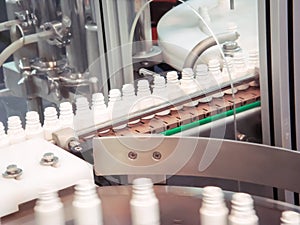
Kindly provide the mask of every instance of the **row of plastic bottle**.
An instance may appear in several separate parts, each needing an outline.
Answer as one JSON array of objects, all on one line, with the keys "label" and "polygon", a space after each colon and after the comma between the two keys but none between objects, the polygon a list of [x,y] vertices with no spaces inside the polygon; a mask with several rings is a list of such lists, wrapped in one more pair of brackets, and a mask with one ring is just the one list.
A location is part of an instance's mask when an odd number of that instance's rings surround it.
[{"label": "row of plastic bottle", "polygon": [[[225,203],[223,191],[219,187],[211,186],[203,187],[202,200],[202,204],[199,210],[199,214],[201,225],[259,225],[259,219],[255,211],[252,196],[245,193],[233,193],[231,201],[231,209],[230,213]],[[136,178],[133,182],[130,204],[131,219],[132,225],[160,225],[160,214],[159,201],[156,197],[151,179],[147,178]],[[103,215],[101,201],[96,193],[95,186],[92,181],[86,180],[81,180],[75,187],[75,195],[72,203],[74,224],[77,225],[103,225]],[[57,193],[52,189],[48,190],[42,191],[34,209],[35,213],[36,225],[65,225],[63,204],[58,197]],[[283,211],[281,217],[281,225],[300,225],[300,214],[292,211]]]},{"label": "row of plastic bottle", "polygon": [[[109,93],[107,104],[102,93],[96,93],[92,95],[91,108],[87,99],[82,96],[76,99],[76,112],[74,124],[75,129],[79,130],[122,117],[125,118],[134,113],[167,102],[171,104],[177,99],[183,96],[187,96],[200,91],[204,93],[211,87],[220,85],[225,82],[229,81],[228,71],[230,71],[233,80],[251,73],[258,67],[258,51],[253,51],[249,53],[248,62],[245,56],[242,52],[235,53],[234,57],[226,57],[226,62],[221,63],[217,60],[210,60],[208,64],[198,64],[195,71],[191,68],[184,68],[181,73],[182,77],[179,80],[177,71],[169,71],[165,78],[159,75],[154,76],[153,84],[151,87],[148,80],[144,79],[138,80],[136,84],[136,89],[133,84],[124,84],[121,90],[115,89],[110,90]],[[193,107],[201,103],[208,103],[214,98],[224,97],[224,93],[221,89],[217,94],[209,95],[196,101],[190,101],[181,106],[174,107],[169,110],[158,112],[154,115],[147,116],[140,118],[146,120],[154,117],[155,115],[160,116],[168,115],[173,110],[180,110],[183,106],[188,107]],[[242,85],[237,87],[234,91],[247,89],[249,85]],[[125,128],[127,124],[112,128],[115,130]],[[138,120],[128,122],[128,124],[134,124],[140,122]],[[233,94],[230,91],[225,94]]]},{"label": "row of plastic bottle", "polygon": [[[233,193],[231,201],[231,209],[230,214],[224,200],[224,195],[222,189],[218,187],[212,186],[208,186],[203,188],[202,199],[202,205],[199,211],[200,217],[201,225],[209,225],[213,224],[224,225],[259,225],[259,219],[255,211],[254,206],[254,202],[250,194],[244,193]],[[281,225],[295,225],[300,224],[300,214],[296,212],[292,211],[283,211],[280,219],[281,221]]]},{"label": "row of plastic bottle", "polygon": [[[175,99],[192,94],[198,91],[206,90],[210,87],[220,84],[229,80],[228,69],[223,66],[222,72],[219,60],[211,60],[208,65],[204,64],[197,65],[195,73],[191,68],[184,68],[182,71],[182,77],[179,81],[177,71],[171,71],[167,73],[166,79],[159,75],[154,76],[153,87],[150,87],[148,80],[142,79],[137,81],[137,88],[132,84],[127,84],[123,85],[122,90],[116,89],[110,89],[107,104],[102,93],[95,93],[92,95],[91,104],[85,96],[77,96],[75,103],[76,107],[75,115],[74,116],[72,104],[68,102],[61,103],[59,107],[59,114],[55,107],[47,107],[44,111],[44,121],[42,126],[37,112],[31,111],[26,113],[26,118],[25,129],[23,129],[21,118],[17,116],[10,116],[7,122],[8,126],[6,134],[3,124],[0,121],[0,148],[11,144],[18,143],[27,139],[36,138],[44,138],[47,140],[52,140],[52,133],[60,129],[68,127],[74,128],[76,131],[97,125],[122,117],[127,117],[132,113],[156,106],[166,102],[172,103]],[[243,57],[240,52],[237,56],[226,58],[229,70],[231,71],[232,78],[243,76],[256,66],[257,62],[253,59],[250,67],[246,65]],[[169,114],[171,110],[180,110],[183,106],[188,107],[193,107],[200,103],[210,102],[214,98],[220,98],[225,94],[221,91],[211,96],[207,96],[197,101],[190,101],[181,106],[177,106],[169,110],[166,110],[156,113],[157,116],[163,116]],[[124,128],[128,125],[126,124],[112,128],[115,130]],[[141,118],[146,120],[154,117],[156,115],[152,115]],[[138,120],[128,122],[128,124],[134,124],[140,121]],[[255,52],[252,58],[258,57]],[[236,66],[231,65],[234,60]]]}]

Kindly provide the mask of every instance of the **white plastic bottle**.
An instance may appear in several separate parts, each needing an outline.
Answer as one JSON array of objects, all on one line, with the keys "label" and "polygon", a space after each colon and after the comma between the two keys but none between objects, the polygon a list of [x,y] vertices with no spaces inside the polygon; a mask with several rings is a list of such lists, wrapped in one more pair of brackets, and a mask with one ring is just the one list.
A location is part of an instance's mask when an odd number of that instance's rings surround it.
[{"label": "white plastic bottle", "polygon": [[64,217],[64,210],[63,205],[56,191],[52,190],[54,189],[49,187],[43,190],[39,195],[39,197],[34,208],[35,219],[36,225],[63,225],[65,224]]},{"label": "white plastic bottle", "polygon": [[[110,118],[114,123],[114,120],[121,118],[123,116],[125,116],[125,107],[123,101],[122,103],[121,95],[121,91],[118,89],[111,89],[109,92],[108,110],[110,117]],[[126,123],[121,125],[115,126],[113,126],[113,130],[118,130],[126,128],[127,124]]]},{"label": "white plastic bottle", "polygon": [[[109,121],[110,120],[109,113],[107,107],[105,103],[104,95],[101,93],[94,93],[92,96],[92,110],[94,121],[94,125],[98,125]],[[106,133],[110,131],[110,129],[109,129],[99,132],[102,133]]]},{"label": "white plastic bottle", "polygon": [[[234,81],[235,73],[233,65],[233,58],[231,57],[225,57],[225,60],[224,58],[223,63],[222,74],[224,81],[230,81],[230,78],[231,76],[232,81],[233,79]],[[229,71],[230,73],[230,77],[229,76]]]},{"label": "white plastic bottle", "polygon": [[2,122],[0,122],[0,148],[3,148],[9,146],[9,140],[8,136],[5,132],[5,128]]},{"label": "white plastic bottle", "polygon": [[132,192],[132,197],[130,201],[131,217],[132,225],[160,225],[160,217],[159,202],[154,193],[152,180],[148,178],[138,178],[133,181]]},{"label": "white plastic bottle", "polygon": [[[245,53],[241,52],[238,52],[234,54],[233,60],[234,62],[235,78],[241,78],[249,74],[250,72],[248,69],[248,62],[247,64]],[[249,83],[244,83],[244,84],[237,86],[237,90],[245,90],[249,88],[250,87]]]},{"label": "white plastic bottle", "polygon": [[[222,75],[225,81],[233,82],[234,84],[234,79],[236,75],[235,76],[235,71],[233,65],[233,58],[231,57],[225,57],[225,59],[223,61]],[[224,91],[223,90],[224,94],[232,95],[232,89],[230,88]],[[233,88],[233,92],[236,93],[237,93],[238,90],[234,87]],[[229,74],[230,72],[230,76]]]},{"label": "white plastic bottle", "polygon": [[210,61],[209,59],[208,68],[209,72],[212,77],[213,75],[214,81],[215,79],[216,84],[220,85],[221,84],[224,82],[224,77],[222,75],[220,68],[220,63],[218,59],[211,59]]},{"label": "white plastic bottle", "polygon": [[61,102],[59,108],[60,113],[59,114],[59,118],[61,126],[61,128],[70,128],[74,129],[74,116],[72,104],[69,102]]},{"label": "white plastic bottle", "polygon": [[[170,102],[172,103],[174,99],[178,99],[179,98],[184,94],[181,89],[180,86],[180,82],[178,78],[178,75],[176,71],[170,71],[169,73],[168,71],[166,78],[167,76],[167,82],[166,86],[169,103]],[[181,105],[171,108],[171,111],[177,111],[182,109],[183,107],[183,105]]]},{"label": "white plastic bottle", "polygon": [[34,139],[38,138],[43,139],[44,137],[44,132],[40,122],[39,114],[35,111],[30,111],[26,113],[26,122],[25,129],[26,139]]},{"label": "white plastic bottle", "polygon": [[[122,100],[125,105],[125,111],[127,115],[129,115],[138,111],[139,109],[138,104],[137,102],[138,98],[135,94],[134,84],[124,84],[122,88],[122,93],[123,95]],[[136,123],[140,122],[140,119],[139,119],[132,121],[128,122],[129,125],[138,124]]]},{"label": "white plastic bottle", "polygon": [[[214,77],[213,78],[213,86],[219,86],[223,84],[224,82],[224,78],[221,72],[220,68],[220,64],[219,60],[215,59],[211,59],[213,60],[209,60],[208,68],[210,76]],[[222,90],[219,90],[219,91],[211,96],[214,98],[221,98],[225,95],[224,94]]]},{"label": "white plastic bottle", "polygon": [[255,74],[255,69],[258,69],[259,67],[259,51],[255,49],[253,49],[248,51],[249,60],[248,65],[248,72],[251,74]]},{"label": "white plastic bottle", "polygon": [[[194,78],[194,73],[192,69],[193,68],[183,68],[182,73],[181,84],[181,88],[187,97],[188,96],[191,94],[195,93],[198,91],[198,87],[195,79]],[[184,104],[185,107],[193,107],[197,105],[198,103],[198,101],[192,101],[191,99],[191,101]]]},{"label": "white plastic bottle", "polygon": [[22,126],[22,122],[19,116],[12,116],[8,117],[8,125],[7,136],[8,134],[10,144],[20,143],[21,142],[26,140],[26,137],[25,132]]},{"label": "white plastic bottle", "polygon": [[77,225],[102,225],[103,223],[102,208],[101,201],[98,196],[96,191],[94,182],[91,180],[82,180],[75,186],[75,190],[74,199],[72,203],[73,208],[73,212],[74,224]]},{"label": "white plastic bottle", "polygon": [[57,115],[57,111],[56,108],[52,107],[46,107],[44,111],[44,123],[43,127],[44,131],[44,136],[46,140],[52,140],[52,133],[61,129],[60,121],[59,120]]},{"label": "white plastic bottle", "polygon": [[93,126],[93,116],[92,112],[89,107],[89,102],[87,98],[83,96],[80,96],[76,98],[76,103],[75,101],[76,107],[76,112],[74,118],[74,126],[76,131],[78,131]]},{"label": "white plastic bottle", "polygon": [[[155,76],[154,78],[154,82],[153,91],[152,95],[154,99],[155,105],[159,105],[168,102],[168,96],[166,86],[166,82],[164,77],[160,76]],[[170,109],[162,111],[156,113],[157,116],[164,116],[170,114]]]},{"label": "white plastic bottle", "polygon": [[[139,110],[143,110],[147,108],[152,107],[154,104],[153,98],[152,98],[148,80],[139,80],[137,84],[137,90],[138,104]],[[141,119],[148,120],[152,119],[155,115],[156,114],[154,114],[152,115],[146,116]]]},{"label": "white plastic bottle", "polygon": [[208,186],[203,188],[203,192],[202,205],[199,211],[200,215],[200,217],[201,225],[227,225],[228,210],[225,204],[224,199],[224,195],[221,188],[213,186]]},{"label": "white plastic bottle", "polygon": [[300,223],[300,214],[296,212],[292,211],[283,211],[281,215],[280,221],[281,219],[281,225],[299,225]]},{"label": "white plastic bottle", "polygon": [[[207,88],[208,89],[212,86],[213,80],[208,71],[208,66],[205,64],[198,64],[196,68],[196,80],[199,90],[204,91],[204,93],[207,92]],[[206,97],[199,99],[198,103],[207,103],[212,101],[212,96],[208,95]]]},{"label": "white plastic bottle", "polygon": [[234,193],[232,197],[231,203],[232,207],[231,212],[228,218],[229,224],[230,225],[257,225],[259,224],[259,220],[255,212],[253,204],[253,201],[252,196],[246,193]]},{"label": "white plastic bottle", "polygon": [[238,78],[242,77],[246,75],[247,75],[248,71],[248,65],[246,61],[246,57],[244,53],[240,51],[240,52],[235,53],[233,59],[235,72],[236,76],[234,77]]}]

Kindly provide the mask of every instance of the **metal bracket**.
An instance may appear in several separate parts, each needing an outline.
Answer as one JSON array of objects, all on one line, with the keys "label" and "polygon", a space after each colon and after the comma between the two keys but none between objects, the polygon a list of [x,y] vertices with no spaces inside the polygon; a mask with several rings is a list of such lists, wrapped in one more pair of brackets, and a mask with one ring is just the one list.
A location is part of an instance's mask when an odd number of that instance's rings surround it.
[{"label": "metal bracket", "polygon": [[55,45],[59,47],[60,48],[67,46],[69,43],[70,45],[72,35],[71,32],[71,19],[66,16],[64,16],[62,20],[62,22],[57,21],[49,22],[44,23],[41,27],[44,31],[51,31],[54,33],[54,37],[51,38],[46,41],[51,45]]}]

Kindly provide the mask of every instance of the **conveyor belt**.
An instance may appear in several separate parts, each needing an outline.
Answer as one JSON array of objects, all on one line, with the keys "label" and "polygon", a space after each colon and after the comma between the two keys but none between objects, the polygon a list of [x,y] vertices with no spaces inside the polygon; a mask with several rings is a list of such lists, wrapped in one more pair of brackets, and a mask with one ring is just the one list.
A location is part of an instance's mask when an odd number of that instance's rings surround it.
[{"label": "conveyor belt", "polygon": [[[166,130],[170,129],[202,119],[223,112],[233,109],[233,101],[232,95],[224,95],[222,98],[214,99],[209,103],[201,103],[194,107],[185,107],[181,110],[177,111],[171,111],[170,115],[162,116],[156,116],[150,120],[141,120],[138,124],[130,125],[123,129],[115,131],[110,130],[109,132],[105,133],[98,133],[98,136],[102,137],[109,136],[125,136],[137,134],[147,134],[160,133]],[[235,99],[236,107],[238,107],[260,100],[260,91],[258,87],[251,87],[245,90],[238,91],[235,95]]]}]

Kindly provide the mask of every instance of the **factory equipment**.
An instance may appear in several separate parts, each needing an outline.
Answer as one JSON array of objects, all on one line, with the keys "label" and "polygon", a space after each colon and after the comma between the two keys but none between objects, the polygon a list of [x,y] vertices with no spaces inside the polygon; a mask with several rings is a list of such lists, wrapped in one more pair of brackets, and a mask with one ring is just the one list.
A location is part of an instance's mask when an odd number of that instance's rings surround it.
[{"label": "factory equipment", "polygon": [[[251,71],[245,71],[244,60],[249,49],[257,49],[258,45],[256,25],[257,18],[256,14],[249,14],[253,25],[250,32],[248,24],[229,23],[236,20],[236,15],[243,12],[237,11],[234,16],[221,16],[222,7],[231,14],[229,1],[221,1],[207,4],[211,6],[218,5],[210,11],[218,10],[219,14],[215,15],[216,21],[210,19],[208,9],[204,1],[192,1],[185,3],[173,10],[159,21],[157,29],[159,37],[159,45],[153,45],[151,34],[151,20],[149,6],[152,1],[91,1],[81,2],[63,1],[52,3],[23,0],[25,1],[7,1],[8,18],[12,22],[6,28],[10,28],[12,41],[19,39],[20,45],[14,52],[14,62],[4,64],[5,85],[17,96],[27,96],[29,110],[39,111],[42,117],[42,99],[58,104],[64,101],[75,102],[76,95],[84,95],[90,97],[92,93],[101,91],[107,98],[109,89],[121,88],[123,84],[131,83],[140,77],[137,73],[141,67],[150,67],[163,62],[181,71],[182,67],[177,65],[178,61],[185,62],[185,67],[194,67],[199,55],[203,52],[211,56],[199,62],[206,63],[211,59],[217,58],[221,62],[219,70],[224,66],[225,74],[226,60],[224,64],[218,48],[214,47],[208,51],[204,51],[215,44],[226,42],[223,49],[227,48],[227,55],[243,49],[245,54],[239,55],[236,60],[241,70],[238,74],[239,81],[258,74],[253,70],[258,67],[258,52],[253,52],[249,67]],[[225,84],[213,80],[209,86],[212,90],[205,90],[196,96],[204,95],[229,85],[230,76],[224,75]],[[27,35],[38,34],[43,31],[48,32],[46,37],[36,37],[36,44],[23,43]],[[255,12],[256,3],[250,4],[244,1],[236,5],[237,9],[243,10],[248,7],[250,12]],[[178,10],[186,21],[172,25],[173,16]],[[170,33],[176,31],[180,33],[185,33],[190,40]],[[188,33],[184,30],[178,30],[186,27],[200,33]],[[171,59],[169,52],[171,47],[173,56],[179,56],[184,59]],[[207,30],[201,19],[206,23],[215,30]],[[167,38],[171,36],[176,37],[175,41]],[[43,11],[48,8],[48,13],[44,15]],[[199,8],[200,12],[195,12],[194,8]],[[201,27],[196,27],[199,20]],[[218,70],[218,66],[214,65],[215,70]],[[232,76],[230,80],[238,78]],[[195,28],[190,27],[191,22]],[[220,28],[220,23],[225,26]],[[234,41],[239,37],[239,42]],[[167,26],[173,26],[172,30]],[[24,45],[19,51],[15,51]]]},{"label": "factory equipment", "polygon": [[[22,192],[25,196],[17,198],[0,211],[2,217],[18,210],[18,205],[37,198],[39,182],[35,179],[45,173],[50,182],[59,184],[57,189],[63,189],[74,185],[77,178],[90,178],[93,171],[96,184],[130,184],[135,177],[149,176],[157,183],[186,185],[190,182],[196,186],[203,186],[203,182],[214,183],[228,190],[249,192],[298,204],[299,185],[297,181],[298,153],[278,148],[237,142],[242,141],[257,142],[297,150],[298,139],[297,88],[297,80],[298,64],[294,65],[298,56],[297,42],[298,32],[290,24],[297,25],[296,8],[300,6],[295,0],[289,3],[278,0],[271,1],[227,0],[201,0],[177,1],[178,6],[171,9],[158,21],[156,29],[151,29],[150,5],[156,0],[104,0],[100,1],[64,0],[57,1],[41,0],[6,0],[8,21],[0,25],[0,30],[9,30],[12,43],[0,55],[0,63],[3,67],[6,86],[15,96],[26,97],[28,108],[25,121],[13,115],[8,115],[7,126],[0,124],[0,156],[3,173],[2,180],[7,192],[3,196],[8,202],[13,190]],[[297,207],[277,202],[279,210],[288,209],[299,211]],[[200,189],[180,189],[179,197],[189,192],[198,193]],[[183,137],[186,135],[212,137],[208,139]],[[157,32],[158,40],[153,42],[151,31]],[[20,151],[30,149],[26,155],[26,164]],[[3,64],[12,54],[14,61]],[[184,223],[181,218],[172,222],[176,224]],[[226,137],[235,141],[222,141]],[[185,182],[188,176],[196,177]],[[194,202],[194,198],[189,196],[188,201]],[[4,222],[9,221],[11,217],[5,217]],[[261,201],[264,206],[269,199]],[[253,167],[244,167],[250,162]],[[279,32],[281,27],[287,32]],[[177,134],[177,137],[164,137]],[[73,156],[78,155],[83,161]],[[274,95],[280,91],[279,97]]]}]

